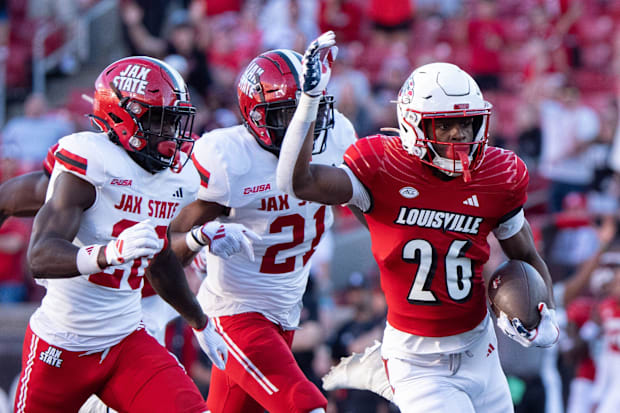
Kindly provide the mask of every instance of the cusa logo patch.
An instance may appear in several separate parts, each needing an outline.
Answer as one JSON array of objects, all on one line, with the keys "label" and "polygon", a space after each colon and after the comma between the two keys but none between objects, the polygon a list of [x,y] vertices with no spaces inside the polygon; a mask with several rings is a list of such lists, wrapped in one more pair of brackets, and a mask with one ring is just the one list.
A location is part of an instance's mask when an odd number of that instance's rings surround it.
[{"label": "cusa logo patch", "polygon": [[111,180],[111,185],[126,186],[131,186],[132,184],[132,180],[130,179],[121,179],[115,178]]},{"label": "cusa logo patch", "polygon": [[245,195],[261,192],[268,191],[272,190],[271,189],[271,187],[269,183],[265,184],[263,184],[244,188],[243,193]]},{"label": "cusa logo patch", "polygon": [[399,190],[399,192],[404,198],[413,199],[411,198],[416,198],[419,194],[418,190],[412,187],[404,187]]}]

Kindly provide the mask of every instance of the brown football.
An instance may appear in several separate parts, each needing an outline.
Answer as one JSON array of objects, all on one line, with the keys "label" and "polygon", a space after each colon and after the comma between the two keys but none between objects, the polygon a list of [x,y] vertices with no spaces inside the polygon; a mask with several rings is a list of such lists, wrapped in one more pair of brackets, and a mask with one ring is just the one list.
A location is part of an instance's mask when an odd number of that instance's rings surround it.
[{"label": "brown football", "polygon": [[508,319],[519,318],[527,330],[537,327],[540,320],[540,315],[537,307],[540,302],[549,303],[549,296],[547,287],[542,277],[534,267],[522,260],[508,260],[496,268],[489,280],[487,288],[492,310],[497,317],[502,311],[507,315]]}]

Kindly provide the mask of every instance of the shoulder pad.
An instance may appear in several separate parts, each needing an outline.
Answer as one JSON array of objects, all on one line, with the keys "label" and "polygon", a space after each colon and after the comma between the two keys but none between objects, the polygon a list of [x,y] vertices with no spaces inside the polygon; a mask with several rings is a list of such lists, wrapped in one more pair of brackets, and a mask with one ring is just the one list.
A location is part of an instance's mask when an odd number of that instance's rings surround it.
[{"label": "shoulder pad", "polygon": [[42,165],[44,173],[49,177],[51,174],[54,168],[55,160],[55,153],[58,148],[59,144],[60,143],[57,143],[48,149],[48,152],[45,159],[44,160]]},{"label": "shoulder pad", "polygon": [[201,183],[198,195],[199,199],[207,200],[225,205],[229,204],[231,181],[246,174],[251,170],[252,161],[247,147],[244,143],[243,133],[247,133],[242,125],[229,128],[218,129],[204,134],[196,143],[192,155],[192,159],[200,177]]},{"label": "shoulder pad", "polygon": [[333,145],[342,150],[344,150],[359,139],[353,125],[346,117],[336,110],[334,110],[334,116],[335,120],[333,132],[330,136],[334,137],[328,142],[328,145]]},{"label": "shoulder pad", "polygon": [[59,140],[57,149],[54,153],[54,169],[71,173],[78,176],[94,185],[101,185],[105,180],[105,169],[102,160],[117,156],[118,147],[110,141],[105,134],[92,132],[80,132],[65,137]]},{"label": "shoulder pad", "polygon": [[506,194],[504,198],[506,204],[505,209],[510,211],[517,207],[524,205],[527,198],[527,189],[529,182],[529,174],[525,163],[513,152],[506,149],[495,147],[489,147],[485,152],[485,158],[479,169],[477,169],[472,186],[477,186],[493,192],[500,192]]},{"label": "shoulder pad", "polygon": [[369,179],[374,175],[381,165],[384,152],[384,137],[381,135],[375,135],[359,139],[350,146],[345,153],[344,158],[345,164],[349,167],[362,183],[368,183]]}]

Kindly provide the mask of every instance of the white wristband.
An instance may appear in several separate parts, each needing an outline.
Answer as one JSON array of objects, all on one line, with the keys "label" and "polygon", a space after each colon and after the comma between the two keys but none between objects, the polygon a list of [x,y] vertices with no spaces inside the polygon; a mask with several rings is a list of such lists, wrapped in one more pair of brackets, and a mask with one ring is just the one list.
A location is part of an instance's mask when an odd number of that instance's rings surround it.
[{"label": "white wristband", "polygon": [[76,256],[76,263],[78,271],[83,275],[87,275],[99,272],[102,270],[98,263],[98,258],[99,252],[103,245],[91,245],[89,246],[85,246],[80,248]]},{"label": "white wristband", "polygon": [[201,232],[200,227],[196,227],[186,233],[186,244],[190,250],[195,252],[199,251],[207,244],[203,242],[203,238]]}]

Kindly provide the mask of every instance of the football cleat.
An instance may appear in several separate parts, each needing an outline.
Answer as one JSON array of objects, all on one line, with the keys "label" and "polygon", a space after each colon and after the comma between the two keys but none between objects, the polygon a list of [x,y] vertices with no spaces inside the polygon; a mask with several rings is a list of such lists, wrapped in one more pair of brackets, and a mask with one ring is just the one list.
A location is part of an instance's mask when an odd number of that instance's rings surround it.
[{"label": "football cleat", "polygon": [[341,358],[340,362],[336,365],[332,367],[326,375],[322,377],[323,388],[327,391],[339,389],[354,389],[371,391],[390,401],[393,401],[393,391],[388,379],[381,356],[381,342],[375,340],[375,342],[372,346],[365,349],[364,353],[354,353],[350,356]]}]

